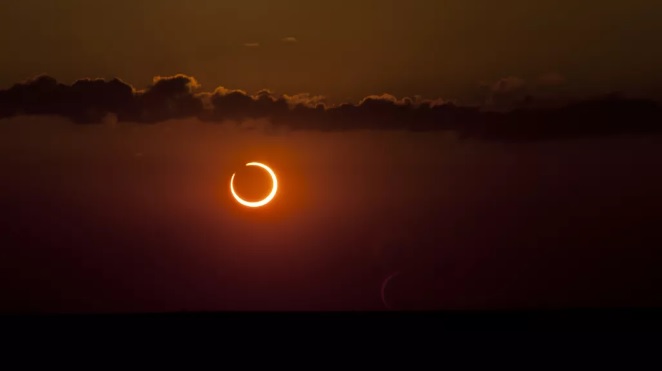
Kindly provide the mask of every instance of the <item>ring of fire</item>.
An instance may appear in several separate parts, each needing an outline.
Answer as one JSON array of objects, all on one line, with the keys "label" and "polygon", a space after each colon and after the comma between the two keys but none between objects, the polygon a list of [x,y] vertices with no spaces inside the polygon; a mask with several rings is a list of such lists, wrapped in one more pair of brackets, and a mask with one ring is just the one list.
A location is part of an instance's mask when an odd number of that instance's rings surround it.
[{"label": "ring of fire", "polygon": [[267,197],[262,200],[253,202],[244,200],[236,194],[234,189],[233,182],[236,173],[233,173],[230,182],[230,189],[233,196],[237,202],[245,206],[254,208],[263,206],[270,202],[275,196],[278,188],[278,184],[276,174],[267,166],[261,163],[255,162],[249,162],[244,166],[257,166],[262,168],[268,172],[272,179],[272,189],[270,193]]}]

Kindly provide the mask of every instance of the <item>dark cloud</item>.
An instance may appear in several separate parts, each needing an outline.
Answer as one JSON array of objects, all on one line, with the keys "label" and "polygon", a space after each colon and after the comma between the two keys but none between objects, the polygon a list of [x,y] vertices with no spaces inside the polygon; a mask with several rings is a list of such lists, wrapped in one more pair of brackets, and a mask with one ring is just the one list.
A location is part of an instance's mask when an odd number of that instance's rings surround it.
[{"label": "dark cloud", "polygon": [[509,76],[501,79],[495,82],[492,86],[492,92],[501,94],[505,93],[511,93],[522,89],[525,85],[525,81],[518,77],[513,76]]},{"label": "dark cloud", "polygon": [[156,122],[169,119],[184,118],[199,115],[203,108],[203,104],[200,98],[194,96],[194,90],[201,87],[194,78],[180,74],[170,77],[155,77],[153,81],[153,85],[136,96],[138,105],[140,108],[140,121],[147,122]]},{"label": "dark cloud", "polygon": [[501,111],[511,110],[518,106],[527,104],[529,94],[525,80],[515,76],[509,76],[498,80],[489,86],[490,90],[484,108],[488,110]]},{"label": "dark cloud", "polygon": [[450,130],[463,137],[499,140],[538,140],[635,133],[658,133],[662,131],[662,107],[653,100],[633,99],[611,95],[558,105],[553,108],[541,108],[536,97],[525,91],[525,83],[521,78],[507,77],[490,85],[490,103],[503,106],[507,103],[512,108],[504,113],[485,110],[491,106],[463,106],[451,101],[424,99],[418,96],[399,98],[389,94],[371,95],[354,104],[327,105],[324,97],[307,94],[279,95],[265,89],[255,94],[218,87],[212,92],[198,92],[200,85],[192,76],[180,75],[154,78],[152,85],[143,90],[138,90],[120,80],[83,79],[69,85],[63,84],[48,76],[40,76],[0,91],[0,118],[21,115],[56,115],[66,117],[77,123],[126,122],[153,123],[171,119],[196,118],[210,122],[253,120],[267,120],[275,127],[286,127],[291,130],[317,130],[326,131],[387,129],[417,131]]},{"label": "dark cloud", "polygon": [[131,86],[117,79],[108,81],[97,79],[82,79],[69,86],[59,83],[53,78],[49,76],[38,76],[33,79],[17,84],[6,90],[0,90],[0,117],[9,117],[17,115],[57,115],[67,117],[77,123],[85,123],[100,122],[109,113],[115,113],[124,118],[131,118],[129,113],[136,110],[136,100],[137,94]]}]

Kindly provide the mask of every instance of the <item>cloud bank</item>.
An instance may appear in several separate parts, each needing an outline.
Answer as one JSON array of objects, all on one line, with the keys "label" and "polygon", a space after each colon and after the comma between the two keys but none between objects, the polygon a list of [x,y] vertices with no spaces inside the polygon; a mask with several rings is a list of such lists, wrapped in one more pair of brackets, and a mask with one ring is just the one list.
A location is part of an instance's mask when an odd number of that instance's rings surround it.
[{"label": "cloud bank", "polygon": [[[64,84],[49,76],[39,76],[0,91],[0,119],[22,115],[52,115],[65,117],[80,125],[106,122],[111,118],[120,122],[153,123],[174,119],[195,118],[209,122],[240,121],[250,119],[267,119],[274,125],[296,130],[336,131],[361,130],[453,131],[461,137],[509,141],[558,139],[623,134],[662,133],[662,105],[652,100],[625,98],[614,94],[565,104],[554,108],[542,108],[530,103],[536,101],[529,95],[507,112],[485,111],[486,107],[466,106],[438,99],[398,98],[389,94],[370,95],[356,103],[326,104],[324,97],[308,94],[278,95],[266,89],[255,94],[219,87],[211,92],[204,92],[194,77],[179,74],[174,76],[154,77],[152,85],[143,90],[138,90],[129,84],[118,79],[81,79],[70,85]],[[493,84],[487,106],[497,104],[500,98],[517,94],[525,85],[524,80],[514,77],[507,77]],[[546,82],[561,83],[560,76],[547,76]]]}]

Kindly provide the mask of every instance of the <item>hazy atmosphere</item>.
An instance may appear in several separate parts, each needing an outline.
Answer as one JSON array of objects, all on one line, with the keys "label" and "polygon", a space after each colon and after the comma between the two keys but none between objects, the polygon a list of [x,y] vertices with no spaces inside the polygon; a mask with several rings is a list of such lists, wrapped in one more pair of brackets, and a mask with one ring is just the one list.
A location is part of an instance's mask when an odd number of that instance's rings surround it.
[{"label": "hazy atmosphere", "polygon": [[588,2],[564,0],[327,1],[85,0],[3,0],[0,4],[0,164],[0,311],[13,313],[221,311],[226,310],[370,310],[619,307],[660,306],[662,242],[659,226],[662,155],[662,2],[645,0]]},{"label": "hazy atmosphere", "polygon": [[[379,288],[386,274],[401,271],[390,287],[390,301],[402,309],[625,305],[659,304],[656,286],[662,281],[656,261],[660,239],[655,220],[660,208],[660,138],[631,137],[509,145],[478,141],[461,141],[447,134],[360,131],[351,133],[293,133],[266,135],[262,132],[187,120],[151,126],[127,125],[76,126],[60,119],[22,118],[2,122],[3,218],[2,280],[5,293],[14,299],[3,303],[4,310],[121,310],[314,309],[381,309]],[[228,199],[227,175],[241,167],[244,158],[264,159],[280,173],[282,193],[265,210],[245,210]],[[260,175],[245,173],[244,195],[265,194],[266,181],[249,186]]]}]

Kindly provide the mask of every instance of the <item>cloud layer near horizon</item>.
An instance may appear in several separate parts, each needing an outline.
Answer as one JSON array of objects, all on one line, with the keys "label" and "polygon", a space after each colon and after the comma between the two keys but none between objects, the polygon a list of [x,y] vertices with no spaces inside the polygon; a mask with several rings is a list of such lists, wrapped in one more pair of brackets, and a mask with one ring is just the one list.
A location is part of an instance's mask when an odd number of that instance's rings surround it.
[{"label": "cloud layer near horizon", "polygon": [[[22,115],[51,115],[62,116],[80,124],[100,123],[109,120],[142,123],[154,123],[172,119],[195,118],[210,122],[239,121],[250,119],[269,119],[273,125],[296,130],[342,131],[347,130],[397,130],[420,131],[447,130],[456,132],[459,136],[500,140],[538,140],[621,134],[662,133],[662,107],[657,101],[638,99],[628,99],[613,95],[571,102],[551,108],[543,108],[537,104],[534,97],[529,96],[507,112],[486,111],[486,107],[464,106],[446,101],[407,97],[399,99],[389,94],[371,95],[354,104],[326,105],[324,97],[307,94],[277,95],[265,89],[255,94],[218,87],[212,92],[200,92],[200,85],[193,77],[179,74],[166,77],[155,76],[152,85],[141,91],[120,80],[82,79],[70,85],[59,83],[53,77],[42,75],[0,91],[0,119]],[[493,93],[513,91],[525,83],[513,76],[493,85]],[[553,76],[555,84],[560,82],[560,76]]]}]

